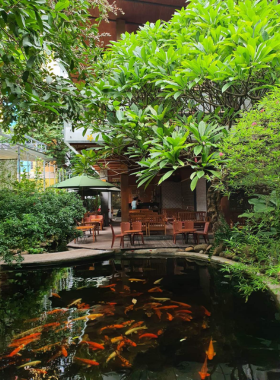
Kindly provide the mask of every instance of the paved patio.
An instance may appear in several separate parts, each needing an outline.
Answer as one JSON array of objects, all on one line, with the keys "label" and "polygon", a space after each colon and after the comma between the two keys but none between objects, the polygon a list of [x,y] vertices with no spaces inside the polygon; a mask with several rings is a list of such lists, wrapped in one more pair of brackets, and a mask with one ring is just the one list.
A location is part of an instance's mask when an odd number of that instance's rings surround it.
[{"label": "paved patio", "polygon": [[[163,235],[162,232],[157,234],[155,232],[150,236],[144,236],[144,240],[145,244],[143,245],[139,237],[135,237],[135,245],[131,245],[130,242],[129,237],[125,238],[124,249],[143,248],[185,248],[193,244],[192,236],[189,237],[189,244],[186,244],[183,240],[182,235],[177,236],[177,243],[175,244],[173,243],[172,232],[172,226],[170,223],[167,227],[167,231],[166,235]],[[104,250],[111,249],[112,238],[111,227],[104,227],[104,230],[99,233],[95,242],[94,243],[92,237],[87,233],[85,237],[81,238],[80,237],[76,243],[73,241],[68,244],[69,248],[79,249],[80,248],[96,249],[100,249]],[[119,223],[114,225],[114,230],[116,235],[121,233]],[[113,248],[116,249],[120,248],[120,239],[116,239],[115,243]]]}]

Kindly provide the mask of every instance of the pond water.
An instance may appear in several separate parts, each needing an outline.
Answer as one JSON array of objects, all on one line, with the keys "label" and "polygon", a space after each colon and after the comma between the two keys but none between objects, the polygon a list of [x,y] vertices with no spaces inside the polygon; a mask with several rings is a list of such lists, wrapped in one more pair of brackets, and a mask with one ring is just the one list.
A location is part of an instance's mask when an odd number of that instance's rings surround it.
[{"label": "pond water", "polygon": [[[234,285],[215,268],[178,258],[156,259],[141,259],[134,258],[106,261],[59,269],[41,269],[25,271],[0,271],[0,380],[49,379],[87,380],[93,379],[116,380],[126,379],[137,380],[197,380],[201,379],[222,380],[280,380],[280,315],[268,293],[252,294],[247,304],[239,295]],[[212,339],[213,348],[209,346]]]}]

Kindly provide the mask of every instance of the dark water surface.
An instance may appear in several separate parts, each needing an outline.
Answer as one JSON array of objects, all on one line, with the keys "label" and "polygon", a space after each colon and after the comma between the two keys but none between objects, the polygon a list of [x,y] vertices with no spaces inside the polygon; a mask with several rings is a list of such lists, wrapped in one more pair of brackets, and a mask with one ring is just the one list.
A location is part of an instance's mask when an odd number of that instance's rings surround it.
[{"label": "dark water surface", "polygon": [[[92,379],[115,380],[121,379],[142,380],[198,380],[203,377],[213,380],[280,380],[280,315],[268,293],[254,294],[246,304],[234,286],[215,268],[177,258],[163,259],[140,259],[113,260],[60,269],[0,272],[0,380],[44,379],[87,380]],[[202,370],[211,337],[216,355],[207,364],[208,372]],[[148,327],[125,335],[137,323],[136,327]],[[116,336],[121,340],[114,343]],[[83,359],[91,360],[88,365]]]}]

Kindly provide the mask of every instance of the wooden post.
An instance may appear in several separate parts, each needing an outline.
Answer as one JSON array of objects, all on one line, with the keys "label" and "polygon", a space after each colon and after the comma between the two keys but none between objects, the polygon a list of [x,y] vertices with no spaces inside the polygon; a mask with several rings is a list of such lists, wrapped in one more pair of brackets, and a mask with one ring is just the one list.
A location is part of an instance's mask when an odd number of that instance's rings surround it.
[{"label": "wooden post", "polygon": [[129,187],[128,174],[121,174],[121,214],[122,222],[128,222],[129,220]]}]

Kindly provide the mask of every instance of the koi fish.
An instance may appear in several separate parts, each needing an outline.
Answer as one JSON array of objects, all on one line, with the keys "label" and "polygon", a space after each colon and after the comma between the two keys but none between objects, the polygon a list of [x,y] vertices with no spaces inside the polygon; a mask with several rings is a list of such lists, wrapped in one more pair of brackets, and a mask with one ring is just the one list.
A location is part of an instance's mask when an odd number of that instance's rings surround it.
[{"label": "koi fish", "polygon": [[41,361],[30,361],[32,362],[28,362],[17,367],[17,369],[24,368],[22,367],[29,366],[35,366],[41,363]]},{"label": "koi fish", "polygon": [[61,346],[61,352],[64,357],[67,357],[68,355],[67,351],[65,347],[66,346]]},{"label": "koi fish", "polygon": [[170,321],[172,321],[174,318],[171,314],[167,312],[167,319]]},{"label": "koi fish", "polygon": [[162,306],[162,304],[160,303],[153,302],[151,303],[143,304],[145,305],[136,309],[137,310],[142,309],[146,310],[148,308],[153,308],[158,306]]},{"label": "koi fish", "polygon": [[5,357],[12,357],[14,356],[25,347],[25,344],[22,344],[14,350],[9,354]]},{"label": "koi fish", "polygon": [[135,323],[130,327],[133,328],[138,327],[142,325],[144,322],[142,321],[140,321]]},{"label": "koi fish", "polygon": [[208,352],[207,350],[206,353],[209,360],[212,360],[216,354],[214,351],[213,342],[212,337],[209,344]]},{"label": "koi fish", "polygon": [[117,351],[121,351],[124,346],[125,346],[126,342],[123,340],[118,344],[117,349]]},{"label": "koi fish", "polygon": [[62,355],[62,350],[60,350],[50,358],[47,362],[48,363],[56,359]]},{"label": "koi fish", "polygon": [[63,312],[63,313],[67,311],[69,309],[54,309],[45,313],[48,315],[51,315],[57,313]]},{"label": "koi fish", "polygon": [[79,310],[86,310],[90,308],[90,305],[85,303],[80,303],[82,304],[78,304],[77,307]]},{"label": "koi fish", "polygon": [[161,306],[154,309],[155,310],[164,310],[177,308],[180,306],[174,305],[170,305],[166,306]]},{"label": "koi fish", "polygon": [[211,316],[211,312],[210,312],[203,306],[200,307],[203,309],[205,315],[210,317]]},{"label": "koi fish", "polygon": [[141,282],[146,283],[146,280],[143,279],[131,278],[128,280],[131,282]]},{"label": "koi fish", "polygon": [[191,321],[192,317],[188,316],[177,315],[177,317],[178,317],[183,320],[185,321],[189,321],[187,322]]},{"label": "koi fish", "polygon": [[108,285],[102,285],[98,287],[100,288],[112,288],[116,286],[118,284],[110,284]]},{"label": "koi fish", "polygon": [[171,303],[175,303],[176,304],[184,307],[191,308],[191,305],[184,303],[176,301],[173,301],[172,299]]},{"label": "koi fish", "polygon": [[89,341],[82,341],[81,344],[87,344],[90,348],[104,350],[104,346],[98,343]]},{"label": "koi fish", "polygon": [[130,287],[129,287],[126,285],[123,286],[124,290],[130,291]]},{"label": "koi fish", "polygon": [[139,339],[146,338],[158,338],[158,335],[157,335],[150,333],[146,333],[144,334],[139,337]]},{"label": "koi fish", "polygon": [[100,333],[101,332],[106,329],[119,329],[125,327],[121,324],[117,324],[113,325],[109,325],[104,327],[100,329]]},{"label": "koi fish", "polygon": [[58,322],[51,322],[53,323],[49,323],[42,326],[43,329],[50,327],[60,326],[59,325],[61,324]]},{"label": "koi fish", "polygon": [[111,291],[116,292],[115,288],[110,288]]},{"label": "koi fish", "polygon": [[121,324],[123,327],[128,326],[129,326],[134,322],[136,321],[134,320],[129,320],[131,321],[126,321]]},{"label": "koi fish", "polygon": [[[73,319],[72,320],[71,322],[79,320],[90,319],[88,320],[93,320],[99,317],[101,317],[105,314],[89,314],[87,315]],[[68,324],[68,321],[67,322]]]},{"label": "koi fish", "polygon": [[132,364],[126,359],[119,354],[118,351],[116,353],[118,357],[119,357],[122,362],[122,366],[125,367],[132,367]]},{"label": "koi fish", "polygon": [[128,315],[127,314],[127,312],[133,310],[134,306],[133,304],[125,308],[124,314]]},{"label": "koi fish", "polygon": [[13,341],[9,346],[9,347],[13,347],[15,345],[21,344],[23,342],[27,340],[39,338],[39,336],[42,334],[40,333],[33,333],[35,334],[31,334],[22,338],[14,340]]},{"label": "koi fish", "polygon": [[163,290],[159,287],[154,287],[156,288],[152,288],[147,291],[151,293],[154,292],[163,292]]},{"label": "koi fish", "polygon": [[29,319],[24,321],[23,323],[36,322],[41,320],[43,318],[41,317],[37,317],[39,318]]},{"label": "koi fish", "polygon": [[123,336],[117,336],[119,337],[112,338],[111,341],[112,343],[116,343],[123,340],[124,339]]},{"label": "koi fish", "polygon": [[159,330],[158,330],[157,334],[158,336],[163,334],[163,330],[161,329]]},{"label": "koi fish", "polygon": [[161,320],[161,316],[162,314],[160,310],[158,309],[154,309],[155,314],[156,314],[159,319],[160,320]]},{"label": "koi fish", "polygon": [[124,337],[124,339],[125,343],[131,346],[135,347],[138,345],[136,343],[126,337]]},{"label": "koi fish", "polygon": [[81,303],[82,299],[82,298],[78,299],[75,300],[67,306],[68,308],[72,306],[74,306]]},{"label": "koi fish", "polygon": [[154,282],[155,285],[160,284],[160,282],[164,279],[162,278],[160,279],[159,279],[155,281]]},{"label": "koi fish", "polygon": [[26,335],[32,334],[38,332],[42,331],[43,329],[43,327],[42,326],[38,326],[38,327],[33,328],[21,333],[14,336],[14,339],[19,339],[17,338],[24,337]]},{"label": "koi fish", "polygon": [[192,311],[188,310],[178,310],[174,311],[177,313],[181,313],[192,314]]},{"label": "koi fish", "polygon": [[200,372],[199,373],[201,380],[205,380],[206,376],[207,377],[211,375],[206,371],[208,371],[207,364],[207,357],[206,355],[205,360]]},{"label": "koi fish", "polygon": [[139,326],[141,327],[132,328],[126,331],[125,334],[125,335],[129,335],[133,333],[136,333],[138,330],[149,329],[145,326]]},{"label": "koi fish", "polygon": [[51,295],[52,297],[61,298],[57,293],[52,293]]},{"label": "koi fish", "polygon": [[106,360],[106,364],[107,363],[112,359],[114,359],[117,355],[116,351],[115,351],[113,352],[112,352]]},{"label": "koi fish", "polygon": [[202,327],[204,329],[205,329],[209,328],[208,324],[206,320],[203,320]]},{"label": "koi fish", "polygon": [[50,344],[42,347],[38,349],[32,350],[34,352],[45,352],[49,351],[55,346],[59,345],[61,343],[59,342],[55,342],[57,343]]},{"label": "koi fish", "polygon": [[153,297],[151,296],[150,298],[157,301],[164,302],[168,301],[171,299],[169,298],[159,298]]},{"label": "koi fish", "polygon": [[77,360],[85,364],[93,366],[98,366],[99,364],[99,363],[93,360],[80,358],[78,357],[74,357],[74,360]]},{"label": "koi fish", "polygon": [[47,371],[42,369],[36,369],[32,368],[31,367],[30,372],[34,373],[43,374],[47,374]]}]

